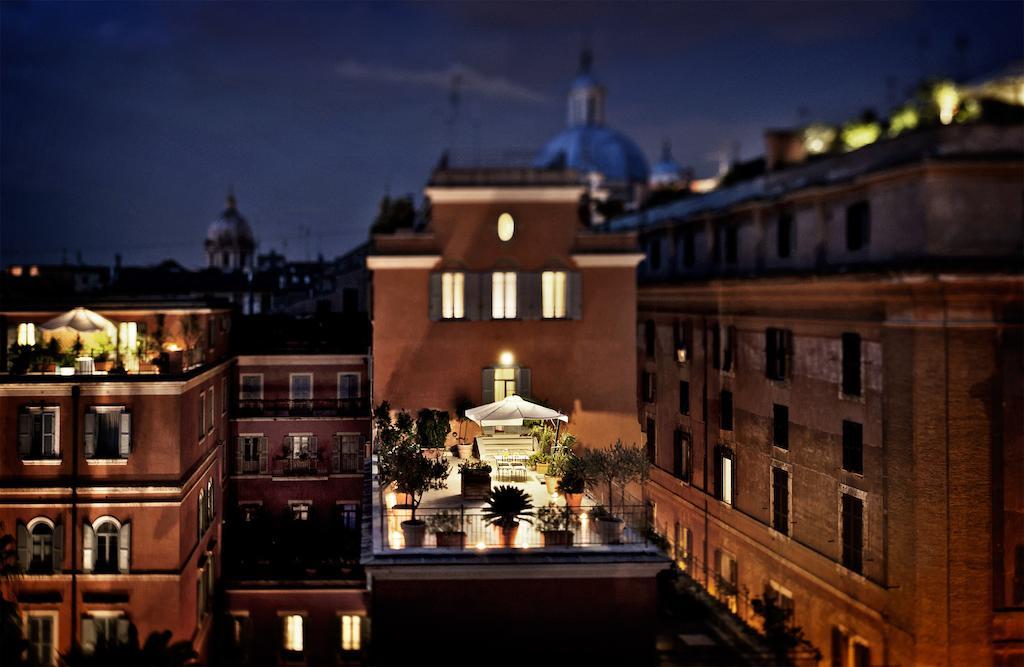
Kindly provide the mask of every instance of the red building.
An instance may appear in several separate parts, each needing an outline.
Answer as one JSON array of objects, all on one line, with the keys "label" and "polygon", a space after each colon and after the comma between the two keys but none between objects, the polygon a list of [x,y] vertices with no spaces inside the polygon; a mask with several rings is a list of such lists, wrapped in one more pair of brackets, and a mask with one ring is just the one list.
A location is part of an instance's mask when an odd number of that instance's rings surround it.
[{"label": "red building", "polygon": [[96,306],[112,327],[91,333],[47,332],[41,325],[60,314],[60,310],[7,311],[0,314],[1,349],[11,352],[0,380],[0,523],[17,539],[17,556],[24,575],[5,583],[5,597],[17,601],[34,657],[49,665],[76,643],[91,651],[100,640],[125,641],[133,627],[143,640],[150,632],[169,629],[176,639],[190,640],[204,655],[212,627],[213,594],[220,571],[220,518],[224,475],[223,444],[227,434],[229,367],[226,350],[231,321],[228,311],[199,304],[163,305],[156,307]]}]

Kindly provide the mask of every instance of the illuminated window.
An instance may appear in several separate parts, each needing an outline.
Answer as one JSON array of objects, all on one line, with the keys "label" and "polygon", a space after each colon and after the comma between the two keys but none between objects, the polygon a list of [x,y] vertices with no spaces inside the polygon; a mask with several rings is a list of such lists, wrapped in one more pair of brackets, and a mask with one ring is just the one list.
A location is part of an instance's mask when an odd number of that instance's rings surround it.
[{"label": "illuminated window", "polygon": [[285,651],[300,653],[304,651],[303,622],[303,616],[296,614],[283,616],[283,647]]},{"label": "illuminated window", "polygon": [[136,322],[121,322],[118,326],[118,340],[120,349],[127,351],[135,351],[138,340],[137,338],[138,326]]},{"label": "illuminated window", "polygon": [[357,615],[343,615],[340,617],[341,629],[341,651],[357,651],[361,649],[361,617]]},{"label": "illuminated window", "polygon": [[515,272],[493,272],[492,277],[492,319],[514,319],[517,315],[516,307],[517,299],[517,277]]},{"label": "illuminated window", "polygon": [[566,313],[567,274],[562,271],[544,271],[542,275],[542,313],[544,318],[566,318]]},{"label": "illuminated window", "polygon": [[11,267],[10,268],[10,274],[15,277],[20,277],[23,273],[23,267],[16,265]]},{"label": "illuminated window", "polygon": [[293,502],[289,504],[292,511],[292,518],[297,521],[308,521],[310,516],[311,504],[307,502]]},{"label": "illuminated window", "polygon": [[516,393],[515,372],[515,368],[495,368],[494,383],[495,401],[501,400]]},{"label": "illuminated window", "polygon": [[514,234],[515,224],[513,217],[508,213],[503,213],[498,217],[497,230],[500,241],[508,241],[512,239]]},{"label": "illuminated window", "polygon": [[442,319],[460,319],[464,317],[464,296],[465,274],[460,272],[446,272],[442,274]]},{"label": "illuminated window", "polygon": [[732,506],[734,498],[734,486],[735,482],[733,453],[728,449],[723,447],[718,447],[716,454],[715,479],[716,495],[717,499]]},{"label": "illuminated window", "polygon": [[19,345],[36,345],[35,325],[32,323],[20,323],[18,326],[17,341]]},{"label": "illuminated window", "polygon": [[310,456],[314,456],[316,452],[316,437],[308,434],[301,434],[299,435],[290,435],[286,437],[286,453],[293,459],[305,458]]}]

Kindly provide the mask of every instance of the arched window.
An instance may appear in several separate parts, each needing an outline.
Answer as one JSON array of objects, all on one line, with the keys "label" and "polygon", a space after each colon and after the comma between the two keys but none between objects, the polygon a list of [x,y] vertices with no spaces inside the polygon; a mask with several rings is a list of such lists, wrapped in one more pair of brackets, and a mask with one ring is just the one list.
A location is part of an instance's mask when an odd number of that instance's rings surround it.
[{"label": "arched window", "polygon": [[108,520],[99,524],[96,528],[96,550],[94,570],[98,572],[118,572],[119,527],[114,521]]},{"label": "arched window", "polygon": [[53,571],[53,548],[54,530],[52,525],[45,521],[40,521],[30,528],[31,541],[30,550],[30,571],[43,572]]}]

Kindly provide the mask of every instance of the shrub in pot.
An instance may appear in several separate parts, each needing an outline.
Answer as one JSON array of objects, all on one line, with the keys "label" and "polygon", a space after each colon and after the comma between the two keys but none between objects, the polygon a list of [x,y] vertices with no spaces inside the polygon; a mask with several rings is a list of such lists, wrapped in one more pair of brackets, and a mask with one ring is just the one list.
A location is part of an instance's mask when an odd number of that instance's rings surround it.
[{"label": "shrub in pot", "polygon": [[514,486],[502,485],[492,490],[488,496],[486,505],[483,510],[483,514],[486,524],[498,527],[501,533],[503,547],[509,547],[514,546],[519,527],[521,521],[532,524],[533,510],[532,498],[523,490]]},{"label": "shrub in pot", "polygon": [[451,431],[451,420],[448,411],[435,410],[424,408],[418,412],[416,423],[416,432],[420,446],[429,458],[443,458],[446,447],[447,438]]},{"label": "shrub in pot", "polygon": [[573,533],[571,529],[571,511],[567,508],[560,508],[550,503],[549,505],[537,511],[537,522],[542,534],[545,547],[568,547],[573,545]]},{"label": "shrub in pot", "polygon": [[649,463],[643,449],[635,445],[631,447],[624,446],[619,440],[612,447],[605,449],[587,450],[583,457],[587,482],[595,491],[607,491],[608,512],[595,513],[595,523],[598,533],[607,544],[620,543],[624,527],[623,519],[615,515],[614,504],[614,486],[619,485],[621,505],[625,506],[625,486],[631,482],[644,480],[649,470]]},{"label": "shrub in pot", "polygon": [[537,452],[529,456],[528,462],[529,466],[541,474],[547,475],[551,458],[550,455],[541,452]]},{"label": "shrub in pot", "polygon": [[573,456],[564,466],[562,476],[557,485],[557,491],[565,497],[567,506],[576,509],[580,508],[587,482],[586,464],[579,457]]},{"label": "shrub in pot", "polygon": [[443,510],[427,518],[427,524],[430,530],[435,533],[437,547],[446,548],[464,548],[465,544],[466,534],[462,529],[462,520],[460,514],[452,511]]},{"label": "shrub in pot", "polygon": [[570,460],[575,458],[571,451],[566,451],[552,456],[545,477],[545,483],[549,494],[556,494],[558,482],[563,475]]},{"label": "shrub in pot", "polygon": [[461,478],[462,494],[465,500],[486,500],[490,494],[491,486],[491,465],[483,461],[470,460],[459,465],[459,469]]}]

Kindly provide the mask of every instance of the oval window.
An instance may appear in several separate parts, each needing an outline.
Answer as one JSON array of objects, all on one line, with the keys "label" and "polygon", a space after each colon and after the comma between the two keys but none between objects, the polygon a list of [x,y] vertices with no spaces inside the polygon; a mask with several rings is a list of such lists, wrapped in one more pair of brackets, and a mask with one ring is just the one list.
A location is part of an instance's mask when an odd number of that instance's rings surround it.
[{"label": "oval window", "polygon": [[499,216],[498,221],[497,230],[499,239],[503,241],[508,241],[513,237],[515,225],[513,217],[508,213],[503,213]]}]

